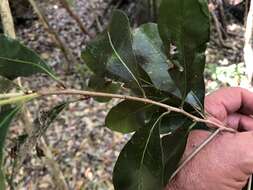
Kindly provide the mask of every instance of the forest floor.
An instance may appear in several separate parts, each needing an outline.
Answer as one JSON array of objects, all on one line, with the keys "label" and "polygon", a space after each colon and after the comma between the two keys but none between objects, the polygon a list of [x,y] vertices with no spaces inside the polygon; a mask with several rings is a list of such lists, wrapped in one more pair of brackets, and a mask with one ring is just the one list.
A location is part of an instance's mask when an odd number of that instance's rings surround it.
[{"label": "forest floor", "polygon": [[[114,164],[119,152],[129,137],[130,136],[112,132],[104,126],[104,118],[109,108],[116,103],[115,101],[105,104],[98,103],[91,99],[71,104],[57,119],[47,131],[44,137],[54,156],[54,160],[58,163],[67,183],[69,189],[74,190],[109,190],[113,189],[111,176]],[[60,37],[62,38],[81,64],[74,64],[70,65],[70,70],[66,71],[67,65],[61,52],[56,46],[49,34],[37,20],[27,25],[17,26],[17,32],[18,38],[41,55],[56,71],[67,86],[72,88],[81,89],[86,86],[88,72],[85,66],[79,58],[82,50],[90,39],[90,37],[82,33],[79,29],[76,24],[62,7],[54,1],[50,1],[42,4],[47,17],[50,21],[50,25],[58,32]],[[243,29],[241,25],[235,24],[231,24],[227,27],[232,34],[225,42],[232,48],[223,48],[217,45],[214,41],[210,42],[207,54],[206,79],[207,89],[208,93],[222,86],[247,86],[247,81],[245,74],[245,68],[243,62]],[[55,181],[51,179],[50,170],[42,158],[39,157],[34,149],[31,154],[27,155],[27,158],[19,171],[17,176],[13,179],[13,183],[17,190],[40,190],[57,189]],[[111,9],[108,5],[109,1],[103,0],[78,0],[74,7],[75,11],[80,17],[90,33],[95,34],[101,32],[108,22]],[[33,120],[43,111],[47,110],[58,102],[61,102],[70,98],[54,96],[33,102],[28,105],[31,115],[30,119]],[[41,74],[29,79],[22,79],[23,85],[33,90],[45,88],[52,88],[57,87],[55,83]],[[8,140],[8,145],[6,149],[7,154],[10,153],[16,138],[25,132],[22,122],[18,121],[13,124]],[[12,172],[12,164],[7,157],[6,162],[7,174]],[[215,31],[211,38],[217,39]]]}]

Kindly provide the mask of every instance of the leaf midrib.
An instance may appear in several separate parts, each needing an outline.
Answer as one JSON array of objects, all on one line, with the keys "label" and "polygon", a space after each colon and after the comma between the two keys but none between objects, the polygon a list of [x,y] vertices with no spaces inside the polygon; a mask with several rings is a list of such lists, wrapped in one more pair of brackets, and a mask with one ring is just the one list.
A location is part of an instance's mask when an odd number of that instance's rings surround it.
[{"label": "leaf midrib", "polygon": [[36,67],[42,70],[51,77],[57,81],[59,80],[50,72],[39,64],[35,64],[35,63],[22,60],[8,58],[0,56],[0,59],[7,61],[11,61],[16,63],[25,64],[31,65]]}]

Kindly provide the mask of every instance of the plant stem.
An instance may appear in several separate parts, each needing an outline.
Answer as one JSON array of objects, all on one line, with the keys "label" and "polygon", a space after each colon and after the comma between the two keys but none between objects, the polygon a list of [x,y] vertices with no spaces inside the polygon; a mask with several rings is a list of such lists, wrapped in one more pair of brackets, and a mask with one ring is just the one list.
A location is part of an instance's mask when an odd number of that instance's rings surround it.
[{"label": "plant stem", "polygon": [[213,133],[205,140],[184,160],[183,161],[175,171],[172,175],[170,179],[170,181],[174,178],[179,171],[190,161],[191,161],[193,157],[197,155],[202,149],[216,137],[223,129],[219,128]]},{"label": "plant stem", "polygon": [[130,100],[140,102],[142,102],[146,104],[150,104],[158,106],[164,108],[169,111],[172,112],[176,112],[184,115],[190,118],[195,122],[197,122],[209,124],[210,127],[214,127],[213,126],[222,130],[232,132],[236,132],[234,129],[226,127],[221,124],[217,122],[215,122],[205,118],[200,118],[187,112],[181,108],[174,107],[166,104],[149,99],[145,98],[131,96],[125,95],[98,92],[87,91],[71,89],[67,89],[65,90],[56,90],[40,91],[36,93],[32,93],[27,95],[15,97],[4,100],[0,100],[0,106],[2,105],[11,104],[19,102],[26,102],[39,97],[55,95],[77,95],[89,97],[104,97],[122,99],[126,100]]},{"label": "plant stem", "polygon": [[[36,93],[34,93],[30,94],[21,96],[12,97],[8,99],[0,100],[0,106],[6,105],[8,104],[12,104],[21,102],[25,102],[24,103],[36,98],[40,96],[40,95]],[[3,96],[2,93],[0,96]],[[5,95],[8,96],[8,95],[9,94]]]},{"label": "plant stem", "polygon": [[15,93],[10,93],[4,94],[0,94],[0,99],[12,98],[15,97],[22,96],[26,95],[22,92],[19,92]]},{"label": "plant stem", "polygon": [[150,104],[158,106],[166,109],[169,111],[176,112],[184,115],[190,118],[194,121],[196,122],[205,123],[216,127],[226,131],[235,132],[235,130],[231,128],[225,127],[221,124],[207,119],[205,118],[203,119],[191,114],[180,108],[178,108],[159,102],[150,99],[137,97],[131,96],[126,95],[114,94],[99,92],[86,91],[70,89],[65,89],[67,90],[48,91],[41,91],[37,93],[41,96],[56,95],[78,95],[94,97],[104,97],[122,99],[129,100],[146,103],[146,104]]}]

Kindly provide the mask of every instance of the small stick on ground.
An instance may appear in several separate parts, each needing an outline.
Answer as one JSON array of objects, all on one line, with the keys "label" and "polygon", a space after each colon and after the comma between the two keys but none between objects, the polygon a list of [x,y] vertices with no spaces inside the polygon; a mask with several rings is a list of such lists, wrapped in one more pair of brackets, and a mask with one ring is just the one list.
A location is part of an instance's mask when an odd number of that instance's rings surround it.
[{"label": "small stick on ground", "polygon": [[75,20],[78,25],[80,29],[84,34],[89,36],[91,38],[94,36],[90,33],[89,32],[86,28],[82,22],[80,18],[71,8],[69,4],[66,0],[59,0],[62,5],[66,10],[71,17]]},{"label": "small stick on ground", "polygon": [[32,6],[35,12],[38,16],[43,25],[48,31],[52,36],[54,40],[57,44],[58,46],[61,50],[68,64],[67,65],[66,69],[68,72],[71,66],[71,65],[77,63],[77,62],[74,56],[57,33],[50,25],[46,17],[41,9],[37,4],[35,0],[28,0]]},{"label": "small stick on ground", "polygon": [[220,29],[220,24],[218,19],[214,11],[211,11],[211,15],[213,19],[217,33],[218,33],[218,37],[220,45],[227,48],[232,48],[226,44],[225,43],[223,39],[222,33]]}]

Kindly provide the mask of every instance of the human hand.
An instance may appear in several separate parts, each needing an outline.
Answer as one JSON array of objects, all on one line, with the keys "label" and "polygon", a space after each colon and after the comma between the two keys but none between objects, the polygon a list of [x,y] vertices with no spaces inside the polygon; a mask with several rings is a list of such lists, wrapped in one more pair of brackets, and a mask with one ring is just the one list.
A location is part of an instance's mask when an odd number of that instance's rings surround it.
[{"label": "human hand", "polygon": [[[245,185],[249,177],[253,172],[253,118],[249,115],[253,115],[253,93],[241,88],[223,88],[207,96],[205,100],[205,106],[206,112],[210,115],[209,119],[216,119],[220,121],[225,125],[235,129],[239,133],[222,132],[204,148],[180,171],[166,188],[166,190],[241,190]],[[203,142],[210,134],[210,132],[201,130],[195,130],[190,133],[184,155],[184,158],[192,152],[194,148]]]}]

